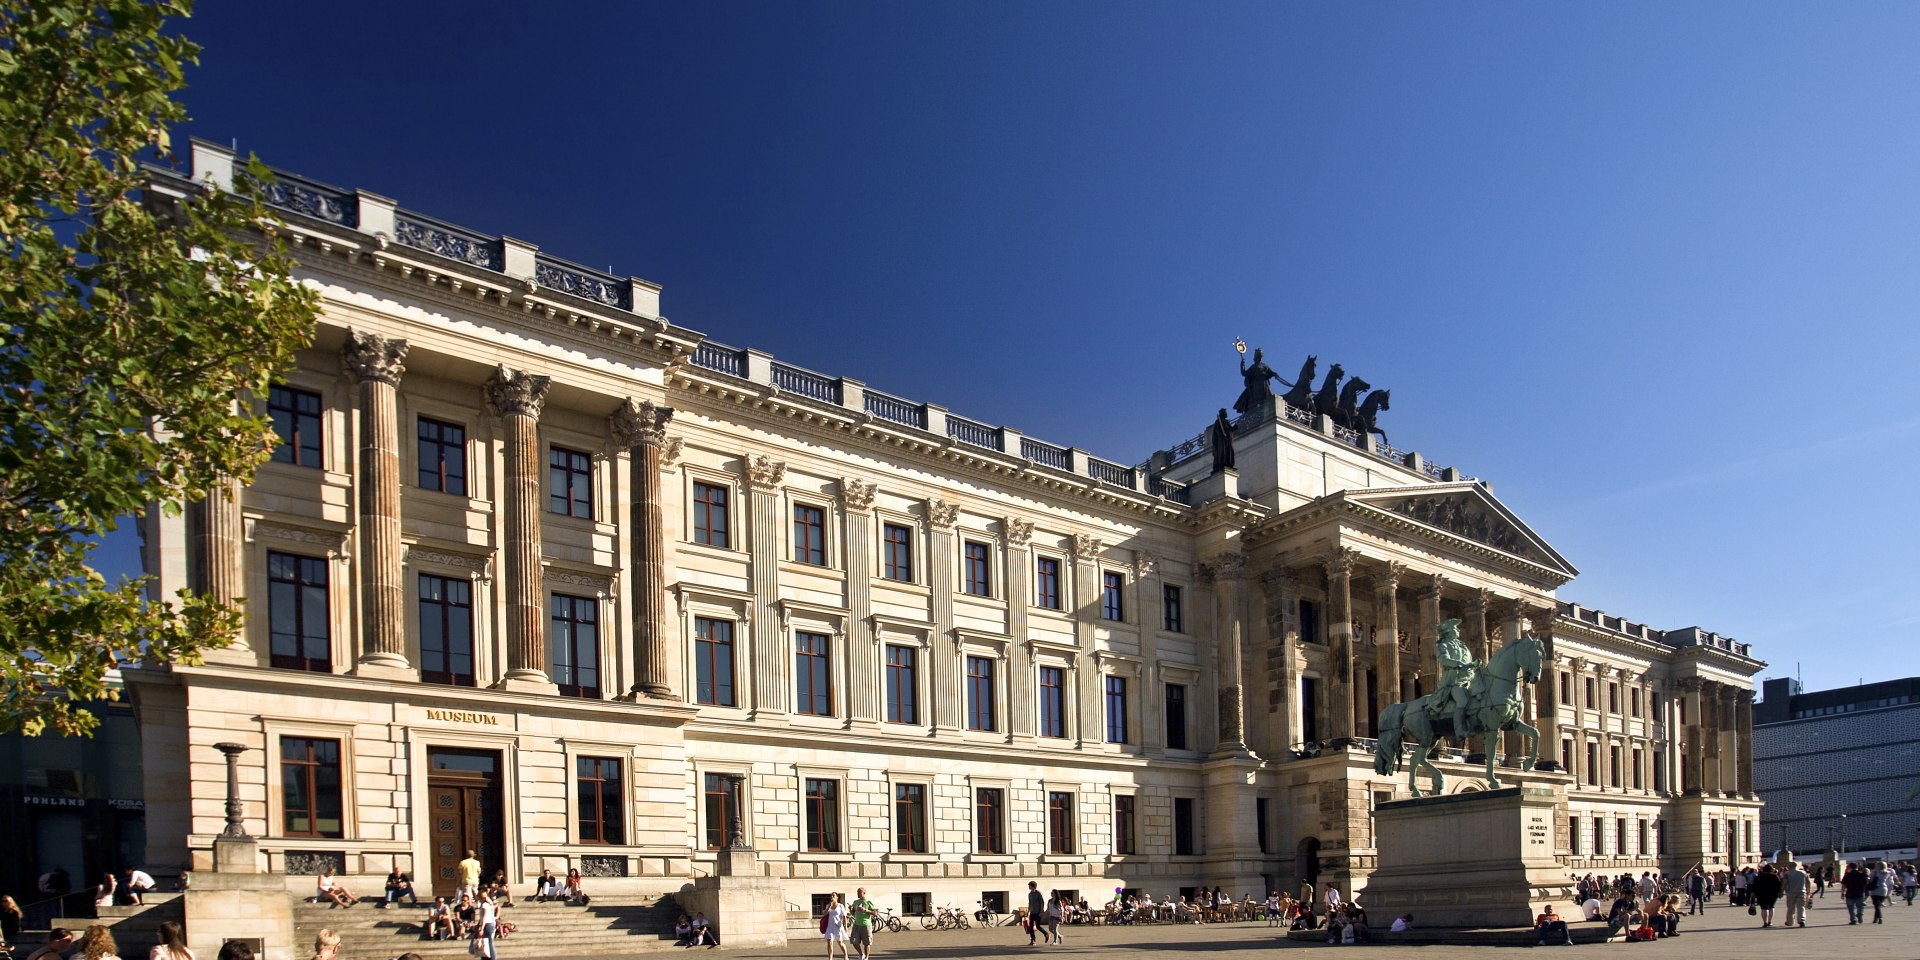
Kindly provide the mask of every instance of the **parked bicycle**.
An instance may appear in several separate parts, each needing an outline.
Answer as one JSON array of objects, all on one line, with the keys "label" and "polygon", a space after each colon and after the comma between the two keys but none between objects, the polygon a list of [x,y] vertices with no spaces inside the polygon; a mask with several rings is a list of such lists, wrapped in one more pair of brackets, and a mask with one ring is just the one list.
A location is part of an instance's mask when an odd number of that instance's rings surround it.
[{"label": "parked bicycle", "polygon": [[957,910],[949,905],[940,907],[935,913],[921,915],[919,922],[924,929],[968,929],[970,925],[965,913]]},{"label": "parked bicycle", "polygon": [[882,909],[876,916],[874,921],[877,926],[882,927],[888,931],[894,933],[902,932],[906,927],[906,923],[889,909]]},{"label": "parked bicycle", "polygon": [[989,928],[1000,926],[1011,921],[1011,915],[997,913],[986,901],[976,901],[980,908],[973,913],[974,920]]}]

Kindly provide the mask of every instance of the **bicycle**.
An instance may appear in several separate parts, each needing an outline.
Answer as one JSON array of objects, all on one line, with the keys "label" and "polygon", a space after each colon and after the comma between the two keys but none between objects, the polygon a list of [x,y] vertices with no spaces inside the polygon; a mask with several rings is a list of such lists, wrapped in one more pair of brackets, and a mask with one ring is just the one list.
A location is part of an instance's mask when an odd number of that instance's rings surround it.
[{"label": "bicycle", "polygon": [[950,905],[940,907],[935,921],[936,929],[968,929],[970,925],[969,921],[965,913],[955,909]]},{"label": "bicycle", "polygon": [[974,912],[974,919],[979,922],[985,927],[990,928],[1001,926],[1011,921],[1011,915],[1004,915],[997,912],[983,900],[976,901],[980,909]]},{"label": "bicycle", "polygon": [[906,923],[897,916],[890,910],[883,909],[875,917],[873,922],[878,927],[882,927],[892,933],[902,932],[906,927]]}]

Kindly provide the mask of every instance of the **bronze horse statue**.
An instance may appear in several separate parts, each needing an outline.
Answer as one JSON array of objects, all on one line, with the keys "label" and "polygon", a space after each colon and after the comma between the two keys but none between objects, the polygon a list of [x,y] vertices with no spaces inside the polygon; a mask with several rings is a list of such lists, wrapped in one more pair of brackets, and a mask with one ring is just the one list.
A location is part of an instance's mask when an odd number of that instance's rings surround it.
[{"label": "bronze horse statue", "polygon": [[1289,407],[1305,411],[1312,411],[1313,390],[1312,381],[1316,373],[1317,357],[1309,354],[1301,368],[1299,374],[1293,382],[1288,392],[1281,397],[1282,402]]},{"label": "bronze horse statue", "polygon": [[[1414,797],[1423,796],[1416,782],[1420,768],[1428,769],[1435,794],[1444,791],[1445,776],[1428,758],[1433,746],[1443,735],[1463,739],[1512,729],[1520,732],[1526,744],[1520,770],[1532,772],[1538,757],[1539,731],[1524,721],[1525,694],[1521,682],[1538,683],[1545,662],[1544,643],[1529,634],[1508,642],[1477,670],[1468,691],[1467,730],[1454,730],[1452,717],[1431,718],[1427,705],[1439,694],[1429,694],[1406,703],[1396,703],[1383,710],[1378,720],[1375,768],[1380,776],[1397,772],[1404,763],[1407,743],[1413,746],[1413,760],[1409,772],[1409,787]],[[1489,747],[1486,752],[1486,777],[1489,789],[1499,789],[1501,784],[1494,772],[1495,751]]]},{"label": "bronze horse statue", "polygon": [[1339,382],[1345,375],[1343,367],[1338,363],[1334,363],[1330,368],[1322,385],[1314,397],[1312,412],[1321,415],[1331,416],[1337,411]]},{"label": "bronze horse statue", "polygon": [[1368,394],[1357,411],[1353,427],[1364,439],[1371,434],[1379,434],[1382,444],[1388,444],[1387,433],[1376,425],[1378,412],[1390,409],[1389,390],[1377,390]]},{"label": "bronze horse statue", "polygon": [[1359,402],[1359,394],[1370,389],[1371,384],[1359,377],[1355,376],[1348,379],[1340,394],[1333,417],[1335,424],[1352,430],[1356,427]]}]

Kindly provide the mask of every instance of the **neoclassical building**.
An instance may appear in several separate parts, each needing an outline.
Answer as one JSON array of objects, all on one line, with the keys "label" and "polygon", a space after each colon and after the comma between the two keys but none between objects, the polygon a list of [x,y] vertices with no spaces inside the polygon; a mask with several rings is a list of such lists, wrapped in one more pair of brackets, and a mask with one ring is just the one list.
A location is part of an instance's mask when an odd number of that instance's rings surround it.
[{"label": "neoclassical building", "polygon": [[[1405,779],[1372,772],[1373,720],[1388,703],[1433,690],[1435,624],[1453,617],[1482,656],[1525,629],[1548,640],[1552,664],[1533,697],[1545,764],[1515,779],[1564,791],[1558,842],[1571,872],[1729,863],[1758,848],[1750,754],[1752,656],[1745,645],[1696,629],[1661,632],[1558,599],[1577,570],[1478,481],[1276,401],[1233,425],[1234,469],[1216,470],[1204,435],[1130,465],[719,343],[659,315],[660,287],[555,260],[524,241],[469,232],[370,194],[284,175],[270,188],[306,281],[325,298],[313,345],[261,403],[285,441],[252,482],[172,519],[155,510],[143,523],[146,562],[163,594],[188,585],[244,606],[243,640],[195,665],[127,670],[144,740],[150,871],[206,864],[224,820],[225,760],[213,743],[237,743],[245,826],[293,891],[320,867],[372,878],[399,864],[443,891],[467,848],[518,883],[544,869],[580,868],[605,890],[670,891],[711,870],[735,823],[792,904],[862,885],[895,910],[1015,898],[1029,879],[1101,900],[1117,886],[1163,894],[1214,883],[1247,894],[1305,878],[1353,889],[1375,868],[1371,806],[1406,794]],[[158,196],[236,176],[231,153],[197,141],[191,177],[156,172]],[[1482,787],[1474,764],[1448,759],[1451,789]]]}]

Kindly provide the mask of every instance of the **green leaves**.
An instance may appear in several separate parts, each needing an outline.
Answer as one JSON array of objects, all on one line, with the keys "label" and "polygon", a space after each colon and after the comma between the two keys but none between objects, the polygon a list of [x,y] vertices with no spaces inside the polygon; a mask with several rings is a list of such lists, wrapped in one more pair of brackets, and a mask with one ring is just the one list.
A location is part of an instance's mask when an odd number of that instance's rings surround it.
[{"label": "green leaves", "polygon": [[178,0],[0,0],[0,241],[8,255],[0,265],[0,729],[90,731],[95,721],[76,702],[110,695],[104,678],[113,665],[138,658],[190,662],[233,638],[239,615],[193,595],[150,599],[145,580],[109,583],[88,565],[95,541],[125,517],[150,510],[170,514],[206,495],[223,476],[249,479],[274,442],[268,424],[235,399],[261,393],[310,337],[318,298],[291,278],[291,260],[259,239],[258,224],[274,220],[253,193],[206,192],[175,206],[145,193],[140,163],[167,159],[169,125],[186,119],[172,97],[199,48],[167,31],[191,6]]}]

